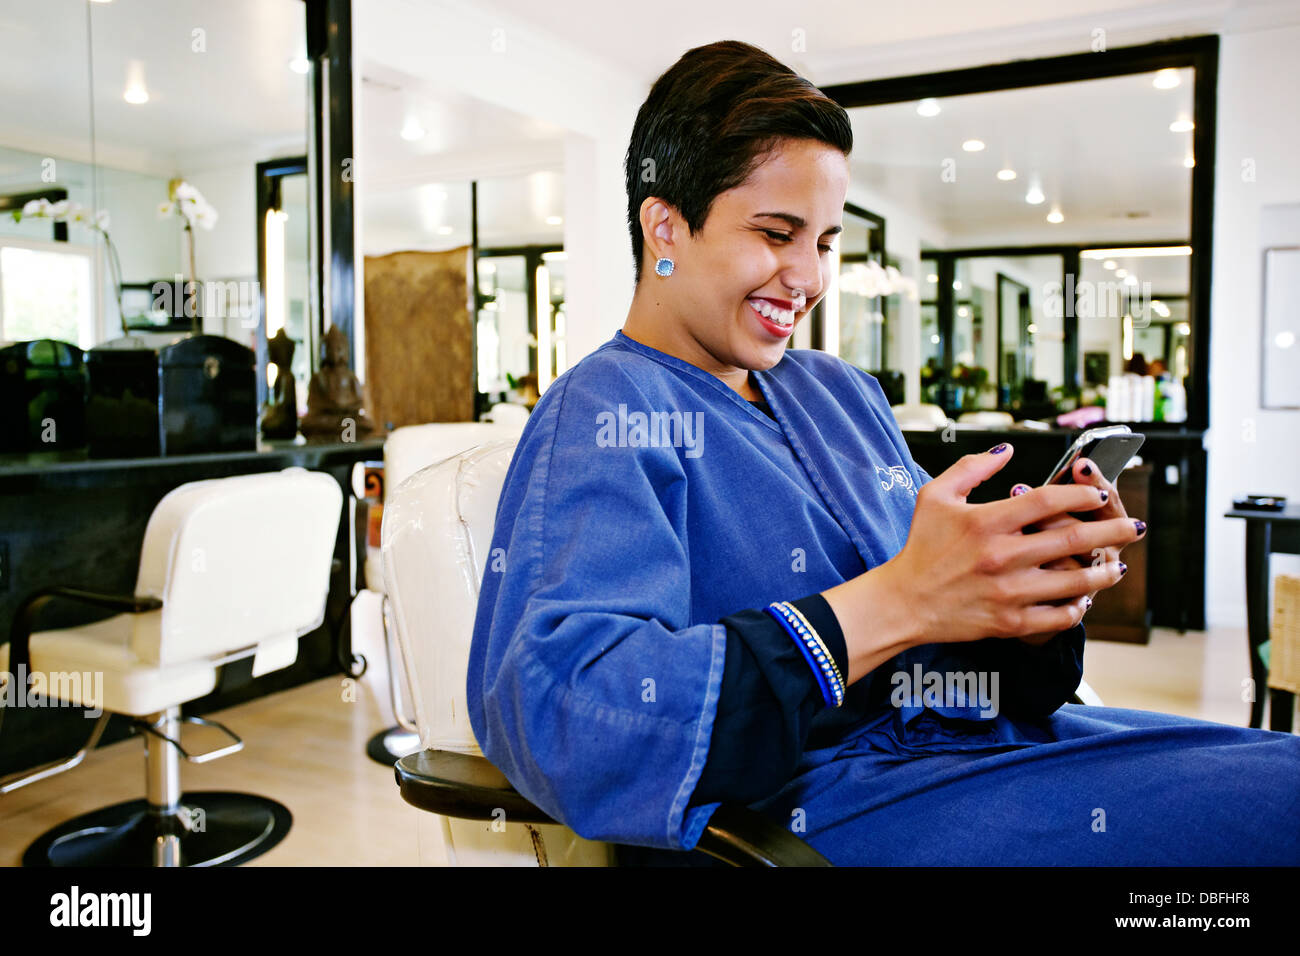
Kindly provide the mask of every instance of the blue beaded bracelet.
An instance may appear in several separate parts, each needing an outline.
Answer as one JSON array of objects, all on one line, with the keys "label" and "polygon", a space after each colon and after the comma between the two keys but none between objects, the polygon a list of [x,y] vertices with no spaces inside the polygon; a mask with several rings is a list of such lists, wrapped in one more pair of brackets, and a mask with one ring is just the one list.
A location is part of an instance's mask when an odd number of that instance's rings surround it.
[{"label": "blue beaded bracelet", "polygon": [[792,606],[784,602],[773,602],[764,610],[784,628],[799,648],[813,672],[827,707],[839,707],[844,698],[844,686],[833,658],[815,631]]}]

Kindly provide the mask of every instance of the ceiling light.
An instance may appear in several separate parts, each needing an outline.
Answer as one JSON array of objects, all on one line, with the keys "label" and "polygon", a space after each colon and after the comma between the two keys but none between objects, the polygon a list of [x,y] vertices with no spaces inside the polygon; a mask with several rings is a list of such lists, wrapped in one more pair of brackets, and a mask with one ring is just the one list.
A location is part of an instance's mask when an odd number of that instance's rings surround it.
[{"label": "ceiling light", "polygon": [[1016,179],[1017,174],[1013,169],[1005,168],[997,172],[997,178],[1002,181],[1011,181]]},{"label": "ceiling light", "polygon": [[1178,333],[1184,336],[1190,335],[1191,330],[1189,322],[1180,322],[1175,328]]},{"label": "ceiling light", "polygon": [[937,274],[932,273],[927,275],[927,282],[932,283],[937,283],[938,279]]},{"label": "ceiling light", "polygon": [[1192,247],[1188,245],[1182,246],[1158,246],[1083,250],[1081,254],[1082,258],[1097,259],[1143,257],[1188,256],[1192,253]]},{"label": "ceiling light", "polygon": [[981,151],[986,147],[983,141],[976,139],[969,139],[963,142],[962,147],[963,150],[969,152],[976,152]]},{"label": "ceiling light", "polygon": [[1036,334],[1038,331],[1037,325],[1032,323],[1027,326],[1026,331],[1030,334]]},{"label": "ceiling light", "polygon": [[1117,268],[1117,263],[1112,259],[1108,259],[1103,262],[1103,268],[1107,270],[1113,270]]},{"label": "ceiling light", "polygon": [[142,104],[148,102],[149,96],[145,85],[143,65],[141,61],[131,59],[127,66],[127,81],[123,96],[126,102],[133,104]]},{"label": "ceiling light", "polygon": [[1120,279],[1125,278],[1128,274],[1127,270],[1120,268],[1115,271],[1115,276]]},{"label": "ceiling light", "polygon": [[957,309],[957,315],[960,317],[967,317],[969,314],[969,310],[966,306],[962,306]]},{"label": "ceiling light", "polygon": [[956,291],[960,291],[962,288],[962,284],[960,280],[955,280],[953,283],[953,289]]},{"label": "ceiling light", "polygon": [[1036,205],[1045,202],[1045,197],[1041,189],[1036,185],[1030,187],[1024,199],[1027,203]]},{"label": "ceiling light", "polygon": [[288,68],[293,72],[297,74],[307,74],[311,68],[311,64],[309,60],[304,57],[297,57],[288,61]]},{"label": "ceiling light", "polygon": [[918,103],[917,110],[918,115],[925,117],[931,117],[939,114],[941,109],[936,99],[932,98],[925,98]]},{"label": "ceiling light", "polygon": [[1046,218],[1049,223],[1058,224],[1064,221],[1064,217],[1060,210],[1054,208],[1047,216]]},{"label": "ceiling light", "polygon": [[1171,123],[1169,127],[1170,131],[1178,133],[1191,131],[1194,127],[1194,123],[1190,120],[1186,119],[1180,119]]},{"label": "ceiling light", "polygon": [[939,334],[932,334],[930,340],[932,344],[939,344],[941,340]]},{"label": "ceiling light", "polygon": [[1138,278],[1134,274],[1129,274],[1124,277],[1124,281],[1126,285],[1134,286],[1138,284]]},{"label": "ceiling light", "polygon": [[1153,300],[1150,304],[1153,311],[1163,318],[1169,318],[1171,313],[1167,305],[1159,300]]},{"label": "ceiling light", "polygon": [[547,216],[545,221],[547,225],[556,226],[563,224],[563,217],[557,215]]},{"label": "ceiling light", "polygon": [[1153,80],[1153,86],[1158,89],[1170,89],[1175,88],[1180,85],[1181,79],[1177,69],[1173,68],[1167,68],[1157,71]]},{"label": "ceiling light", "polygon": [[1185,158],[1183,162],[1184,167],[1189,169],[1195,167],[1195,161],[1193,156],[1189,154]]}]

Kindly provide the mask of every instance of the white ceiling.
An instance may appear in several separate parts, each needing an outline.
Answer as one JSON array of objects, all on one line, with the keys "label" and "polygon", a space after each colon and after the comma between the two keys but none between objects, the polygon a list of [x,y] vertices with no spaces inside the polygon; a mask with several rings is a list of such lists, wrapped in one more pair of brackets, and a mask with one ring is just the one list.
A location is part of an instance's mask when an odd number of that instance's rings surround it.
[{"label": "white ceiling", "polygon": [[[918,115],[916,102],[852,109],[855,142],[851,160],[852,180],[907,208],[921,211],[946,232],[948,246],[1037,242],[1111,241],[1118,238],[1185,239],[1189,233],[1191,171],[1182,164],[1191,151],[1192,133],[1170,133],[1170,122],[1191,115],[1191,69],[1179,71],[1183,82],[1173,89],[1155,89],[1152,73],[1083,82],[953,97],[939,100],[940,114],[928,118]],[[1026,191],[1037,179],[1046,198],[1039,206],[1025,202]],[[963,152],[962,142],[974,138],[986,143],[983,152]],[[1005,166],[1017,171],[1017,179],[1004,183],[994,175]],[[1054,206],[1060,209],[1065,221],[1053,225],[1044,220]]]}]

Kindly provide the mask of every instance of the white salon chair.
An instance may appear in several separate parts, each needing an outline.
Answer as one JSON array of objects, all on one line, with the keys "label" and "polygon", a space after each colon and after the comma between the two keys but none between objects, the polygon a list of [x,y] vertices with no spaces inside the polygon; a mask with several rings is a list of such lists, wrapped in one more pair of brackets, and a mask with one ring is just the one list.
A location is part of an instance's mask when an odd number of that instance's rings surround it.
[{"label": "white salon chair", "polygon": [[[499,416],[494,422],[459,422],[426,424],[397,428],[386,438],[384,449],[384,486],[388,495],[410,476],[421,469],[488,441],[519,438],[529,414],[522,406],[498,405],[492,409]],[[396,724],[374,735],[367,743],[367,755],[390,768],[401,757],[419,749],[419,736],[415,720],[411,716],[411,696],[405,676],[408,669],[392,639],[387,593],[381,564],[367,558],[364,568],[366,586],[354,599],[353,633],[366,626],[382,633],[389,699]]]},{"label": "white salon chair", "polygon": [[[211,865],[240,863],[263,853],[281,840],[292,822],[288,810],[274,801],[244,793],[180,791],[179,757],[198,764],[238,751],[243,741],[217,722],[181,716],[181,705],[213,692],[223,674],[257,677],[290,666],[297,658],[299,637],[322,623],[342,505],[342,491],[331,476],[291,467],[285,471],[193,482],[170,491],[153,510],[146,531],[133,595],[108,595],[55,586],[30,596],[18,610],[9,644],[0,648],[0,667],[22,683],[26,674],[41,673],[66,704],[102,713],[86,746],[73,757],[0,782],[0,794],[75,767],[96,744],[111,713],[127,715],[144,738],[146,798],[108,807],[71,820],[39,837],[23,856],[26,865]],[[40,607],[57,599],[117,610],[117,615],[82,627],[31,632]],[[181,740],[182,723],[204,724],[226,733],[231,742],[204,753],[192,753]],[[102,682],[58,680],[55,675],[102,674]]]},{"label": "white salon chair", "polygon": [[[613,845],[587,841],[552,819],[513,789],[505,777],[483,757],[468,719],[466,691],[467,667],[479,590],[494,530],[497,504],[516,441],[490,442],[422,470],[400,485],[391,486],[384,513],[382,559],[397,639],[407,662],[422,750],[404,757],[395,764],[401,795],[410,804],[437,814],[424,859],[435,865],[612,865]],[[738,865],[828,865],[824,858],[788,830],[747,807],[725,805],[716,810],[698,848],[711,857]]]}]

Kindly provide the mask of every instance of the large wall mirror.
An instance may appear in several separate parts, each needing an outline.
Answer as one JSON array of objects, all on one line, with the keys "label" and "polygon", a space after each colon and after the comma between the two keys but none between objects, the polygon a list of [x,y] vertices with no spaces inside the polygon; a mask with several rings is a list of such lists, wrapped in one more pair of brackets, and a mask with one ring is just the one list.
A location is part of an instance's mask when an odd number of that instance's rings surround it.
[{"label": "large wall mirror", "polygon": [[[129,335],[152,347],[194,330],[227,337],[264,354],[265,320],[287,328],[300,345],[294,364],[299,399],[305,399],[321,317],[320,291],[308,252],[319,229],[306,160],[316,149],[312,133],[314,66],[309,56],[309,18],[322,12],[304,0],[173,0],[166,2],[46,0],[4,5],[0,62],[0,340],[55,338],[87,349]],[[270,166],[278,172],[272,192],[262,194]]]},{"label": "large wall mirror", "polygon": [[[878,256],[884,264],[916,256],[920,263],[913,273],[919,295],[915,326],[877,321],[869,336],[860,334],[861,318],[841,308],[840,335],[827,337],[823,346],[873,373],[918,377],[919,400],[938,405],[952,418],[966,412],[1000,410],[1021,418],[1049,418],[1082,405],[1103,405],[1112,421],[1163,419],[1181,426],[1206,427],[1209,246],[1214,78],[1217,53],[1211,37],[1123,50],[826,88],[850,110],[855,136],[850,196],[887,213],[890,240]],[[1154,414],[1129,392],[1131,379],[1150,375],[1158,385]],[[845,252],[853,233],[846,209]]]}]

